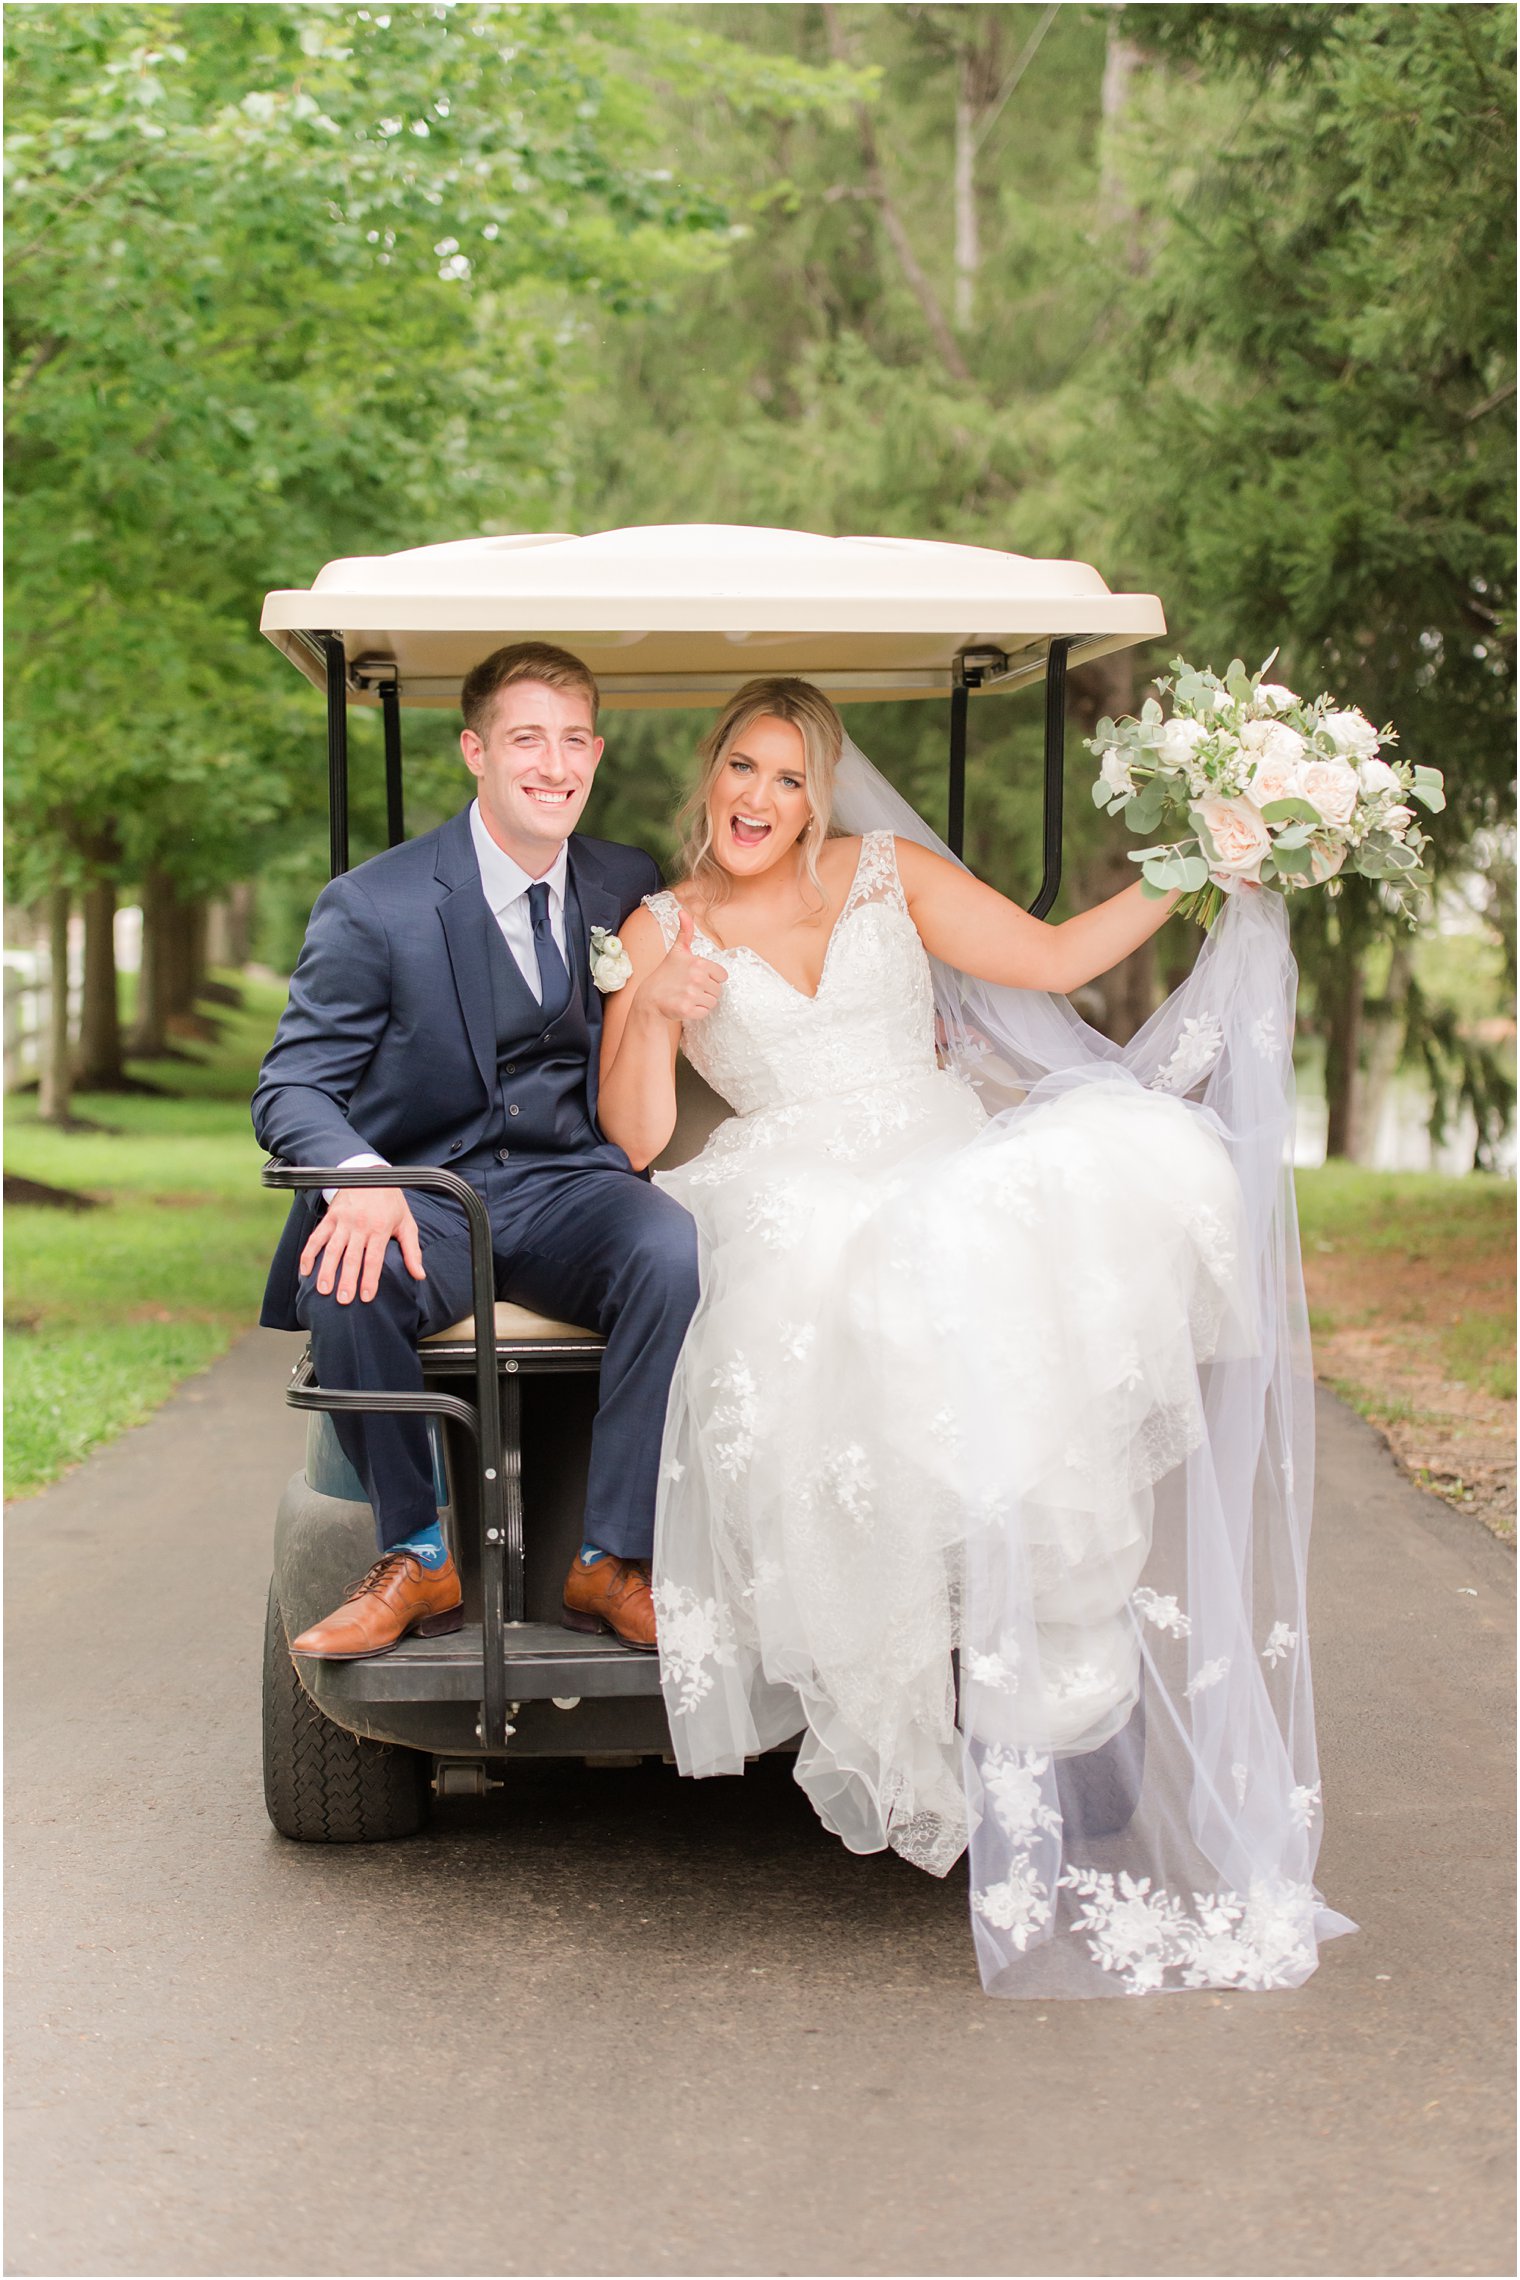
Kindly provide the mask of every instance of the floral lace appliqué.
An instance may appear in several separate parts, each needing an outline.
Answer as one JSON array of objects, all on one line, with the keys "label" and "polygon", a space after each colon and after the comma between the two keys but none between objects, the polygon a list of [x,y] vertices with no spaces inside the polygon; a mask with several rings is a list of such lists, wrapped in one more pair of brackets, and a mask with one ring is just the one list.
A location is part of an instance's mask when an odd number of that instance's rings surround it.
[{"label": "floral lace appliqu\u00e9", "polygon": [[1218,1018],[1210,1013],[1184,1019],[1181,1033],[1171,1055],[1151,1081],[1151,1089],[1179,1094],[1187,1092],[1214,1063],[1223,1047],[1223,1030]]},{"label": "floral lace appliqu\u00e9", "polygon": [[1161,1595],[1149,1587],[1142,1586],[1132,1593],[1131,1602],[1137,1613],[1156,1628],[1179,1639],[1188,1637],[1191,1632],[1191,1622],[1174,1595]]},{"label": "floral lace appliqu\u00e9", "polygon": [[1041,1780],[1050,1770],[1049,1756],[1035,1752],[989,1751],[981,1768],[982,1783],[992,1802],[999,1824],[1015,1844],[1026,1844],[1040,1833],[1059,1834],[1061,1827],[1061,1812],[1047,1800]]},{"label": "floral lace appliqu\u00e9", "polygon": [[1167,1972],[1176,1972],[1181,1986],[1235,1986],[1254,1991],[1294,1985],[1314,1966],[1314,1892],[1309,1885],[1252,1883],[1249,1893],[1191,1894],[1191,1912],[1179,1898],[1151,1888],[1151,1880],[1078,1867],[1064,1873],[1059,1882],[1079,1898],[1076,1928],[1088,1935],[1088,1949],[1103,1970],[1119,1975],[1128,1993],[1141,1994],[1162,1990]]},{"label": "floral lace appliqu\u00e9", "polygon": [[1263,1659],[1273,1668],[1297,1646],[1299,1634],[1284,1621],[1277,1621],[1272,1627],[1261,1651]]},{"label": "floral lace appliqu\u00e9", "polygon": [[1005,1880],[972,1893],[972,1909],[991,1926],[1007,1934],[1014,1948],[1022,1954],[1035,1936],[1049,1925],[1053,1912],[1047,1887],[1028,1863],[1015,1863]]},{"label": "floral lace appliqu\u00e9", "polygon": [[716,1669],[734,1666],[736,1655],[730,1616],[712,1598],[700,1599],[691,1589],[666,1582],[657,1585],[653,1594],[658,1630],[662,1676],[678,1688],[677,1714],[689,1714],[712,1690]]}]

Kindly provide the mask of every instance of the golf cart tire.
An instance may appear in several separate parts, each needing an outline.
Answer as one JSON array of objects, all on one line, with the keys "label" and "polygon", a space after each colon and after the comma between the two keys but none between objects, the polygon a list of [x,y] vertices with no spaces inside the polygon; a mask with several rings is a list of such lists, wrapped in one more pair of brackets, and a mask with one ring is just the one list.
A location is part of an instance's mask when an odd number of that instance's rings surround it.
[{"label": "golf cart tire", "polygon": [[280,1835],[298,1842],[332,1844],[383,1842],[413,1835],[423,1827],[431,1811],[431,1757],[425,1753],[356,1736],[324,1715],[302,1686],[290,1653],[280,1604],[271,1585],[266,1626],[263,1691],[263,1756],[265,1799],[269,1819]]}]

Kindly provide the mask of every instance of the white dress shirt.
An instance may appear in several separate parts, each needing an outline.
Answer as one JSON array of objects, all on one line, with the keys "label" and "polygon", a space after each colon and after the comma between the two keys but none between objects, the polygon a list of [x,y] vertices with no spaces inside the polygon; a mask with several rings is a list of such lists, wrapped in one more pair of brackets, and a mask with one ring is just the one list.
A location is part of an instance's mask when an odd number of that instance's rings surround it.
[{"label": "white dress shirt", "polygon": [[551,932],[569,971],[564,915],[567,875],[567,843],[562,843],[553,865],[535,881],[495,842],[481,817],[478,800],[470,806],[469,821],[485,899],[497,921],[508,948],[535,999],[541,1003],[542,991],[527,892],[537,882],[548,886]]},{"label": "white dress shirt", "polygon": [[[542,1003],[542,989],[528,897],[528,888],[537,883],[495,842],[481,817],[478,800],[470,805],[469,820],[484,896],[512,956],[535,1000]],[[565,915],[568,850],[563,842],[554,862],[541,880],[549,888],[549,915],[552,935],[569,970]],[[340,1168],[387,1163],[387,1158],[368,1150],[342,1161]],[[329,1204],[337,1191],[330,1189],[323,1191]]]}]

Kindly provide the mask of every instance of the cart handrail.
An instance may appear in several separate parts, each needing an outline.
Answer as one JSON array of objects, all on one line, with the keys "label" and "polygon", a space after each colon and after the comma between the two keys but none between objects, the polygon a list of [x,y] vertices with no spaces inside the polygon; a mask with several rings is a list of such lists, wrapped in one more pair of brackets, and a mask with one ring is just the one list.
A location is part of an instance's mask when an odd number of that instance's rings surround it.
[{"label": "cart handrail", "polygon": [[[430,1165],[296,1166],[273,1157],[262,1166],[261,1184],[279,1190],[398,1187],[448,1194],[464,1207],[470,1239],[476,1392],[473,1421],[481,1518],[482,1632],[483,1661],[481,1738],[487,1747],[506,1747],[505,1622],[523,1620],[523,1550],[520,1508],[509,1535],[499,1424],[494,1257],[489,1213],[475,1189],[457,1173]],[[323,1400],[304,1388],[299,1407],[407,1411],[422,1406],[417,1397],[336,1393]],[[450,1397],[452,1409],[443,1412],[443,1397],[427,1397],[427,1407],[449,1415],[467,1406]]]}]

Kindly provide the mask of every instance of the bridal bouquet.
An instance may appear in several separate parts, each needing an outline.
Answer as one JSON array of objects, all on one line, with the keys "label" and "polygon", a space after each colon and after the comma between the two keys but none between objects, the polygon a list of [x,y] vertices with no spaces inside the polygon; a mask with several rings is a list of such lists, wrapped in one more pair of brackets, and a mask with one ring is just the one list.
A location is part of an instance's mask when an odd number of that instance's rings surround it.
[{"label": "bridal bouquet", "polygon": [[1343,867],[1383,882],[1412,924],[1428,874],[1422,860],[1427,844],[1410,801],[1434,812],[1445,806],[1441,771],[1382,757],[1382,748],[1397,741],[1390,726],[1377,731],[1359,710],[1340,708],[1327,694],[1309,701],[1265,678],[1277,651],[1251,676],[1233,659],[1224,678],[1178,659],[1156,685],[1174,697],[1170,718],[1152,697],[1136,716],[1102,720],[1087,746],[1102,762],[1093,801],[1139,834],[1174,834],[1132,853],[1148,896],[1183,890],[1182,909],[1207,926],[1222,906],[1222,896],[1249,883],[1288,892],[1331,881]]}]

